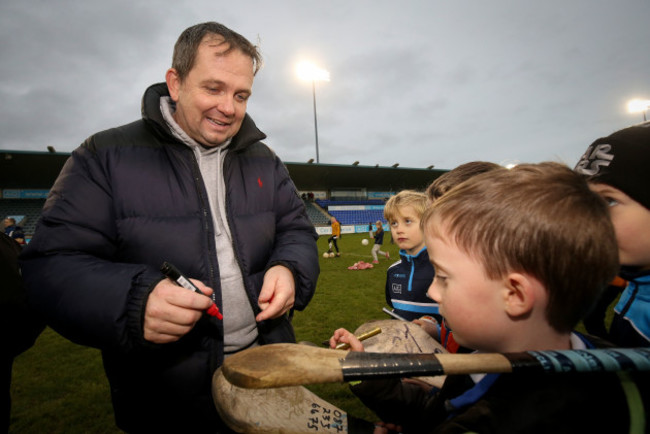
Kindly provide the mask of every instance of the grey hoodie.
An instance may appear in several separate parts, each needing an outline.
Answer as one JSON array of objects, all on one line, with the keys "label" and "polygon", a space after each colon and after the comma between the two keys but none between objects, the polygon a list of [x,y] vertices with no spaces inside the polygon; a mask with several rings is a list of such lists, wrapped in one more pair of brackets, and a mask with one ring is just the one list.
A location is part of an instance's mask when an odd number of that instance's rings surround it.
[{"label": "grey hoodie", "polygon": [[198,163],[203,180],[208,194],[210,209],[215,230],[215,240],[218,257],[219,270],[222,293],[222,297],[224,336],[224,351],[225,355],[256,344],[258,332],[254,313],[246,294],[241,271],[235,257],[230,230],[226,214],[225,197],[225,188],[222,168],[225,155],[228,151],[229,140],[219,147],[207,148],[201,145],[189,136],[176,122],[173,117],[175,106],[170,97],[162,97],[160,107],[164,118],[175,137],[191,148]]}]

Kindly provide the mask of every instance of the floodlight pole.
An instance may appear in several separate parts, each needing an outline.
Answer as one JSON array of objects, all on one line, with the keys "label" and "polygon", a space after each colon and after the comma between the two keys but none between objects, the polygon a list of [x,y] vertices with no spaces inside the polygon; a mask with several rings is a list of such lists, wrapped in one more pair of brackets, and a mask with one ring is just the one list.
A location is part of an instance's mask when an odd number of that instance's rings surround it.
[{"label": "floodlight pole", "polygon": [[329,81],[329,72],[326,71],[319,68],[310,62],[300,62],[297,66],[297,72],[299,77],[305,81],[312,81],[313,108],[314,114],[315,145],[316,151],[316,163],[320,163],[319,153],[318,132],[316,94],[315,86],[316,81]]},{"label": "floodlight pole", "polygon": [[316,159],[316,163],[319,163],[319,149],[318,136],[317,117],[316,100],[315,83],[315,79],[312,80],[313,101],[314,117],[315,135],[315,139]]}]

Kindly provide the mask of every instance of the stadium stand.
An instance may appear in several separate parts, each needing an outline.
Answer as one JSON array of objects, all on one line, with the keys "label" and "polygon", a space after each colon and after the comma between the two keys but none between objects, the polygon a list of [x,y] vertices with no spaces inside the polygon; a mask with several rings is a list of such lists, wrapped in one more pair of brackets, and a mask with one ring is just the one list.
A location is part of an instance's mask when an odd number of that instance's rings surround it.
[{"label": "stadium stand", "polygon": [[326,225],[330,223],[330,219],[328,215],[325,211],[322,211],[315,206],[315,204],[310,201],[304,201],[308,217],[314,225]]},{"label": "stadium stand", "polygon": [[381,199],[353,200],[332,200],[316,199],[315,202],[323,208],[327,209],[326,208],[331,205],[384,205],[385,201]]},{"label": "stadium stand", "polygon": [[345,225],[350,224],[359,225],[371,223],[374,223],[379,220],[383,225],[387,223],[383,214],[383,209],[379,210],[351,210],[329,211],[330,214],[335,217],[340,223]]},{"label": "stadium stand", "polygon": [[[338,221],[345,225],[363,225],[380,221],[384,224],[386,224],[383,213],[383,207],[386,201],[382,199],[368,199],[360,200],[361,199],[352,200],[316,199],[315,202],[332,216],[336,217]],[[340,207],[350,206],[350,208],[358,207],[361,209],[337,209]],[[369,209],[365,209],[366,206],[373,207]]]}]

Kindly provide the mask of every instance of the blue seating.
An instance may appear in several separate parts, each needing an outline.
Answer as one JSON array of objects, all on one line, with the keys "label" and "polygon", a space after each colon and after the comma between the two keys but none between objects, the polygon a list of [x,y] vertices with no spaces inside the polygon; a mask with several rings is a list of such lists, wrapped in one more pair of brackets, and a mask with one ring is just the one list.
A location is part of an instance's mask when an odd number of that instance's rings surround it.
[{"label": "blue seating", "polygon": [[383,210],[347,210],[343,211],[329,211],[329,213],[337,219],[341,224],[350,225],[366,225],[370,223],[374,223],[379,220],[384,224],[387,223],[383,215]]},{"label": "blue seating", "polygon": [[315,201],[320,207],[326,208],[331,205],[384,205],[385,201],[380,199],[354,200],[336,200],[320,199],[316,199]]},{"label": "blue seating", "polygon": [[314,206],[314,204],[309,201],[304,201],[306,209],[307,215],[312,223],[316,225],[330,224],[330,219]]},{"label": "blue seating", "polygon": [[[377,199],[363,200],[359,199],[353,200],[338,200],[316,199],[315,202],[338,220],[342,225],[366,225],[370,223],[374,224],[376,221],[380,221],[384,224],[386,224],[383,214],[383,205],[385,205],[385,201],[381,199]],[[328,207],[335,206],[347,206],[362,205],[382,206],[382,209],[352,210],[333,210]]]}]

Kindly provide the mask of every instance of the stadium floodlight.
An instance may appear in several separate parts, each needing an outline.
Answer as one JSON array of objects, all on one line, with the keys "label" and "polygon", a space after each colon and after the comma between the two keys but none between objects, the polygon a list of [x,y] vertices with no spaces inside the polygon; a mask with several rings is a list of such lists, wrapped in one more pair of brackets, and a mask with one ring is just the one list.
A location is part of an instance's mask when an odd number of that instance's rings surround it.
[{"label": "stadium floodlight", "polygon": [[301,80],[307,81],[311,81],[312,86],[314,117],[315,135],[316,157],[316,162],[319,163],[319,155],[318,134],[317,119],[316,100],[315,85],[316,81],[330,81],[330,76],[329,72],[316,66],[315,64],[307,61],[302,61],[296,65],[296,73]]},{"label": "stadium floodlight", "polygon": [[634,113],[643,112],[643,120],[646,121],[646,113],[650,108],[650,100],[634,99],[628,102],[628,110],[630,113]]}]

